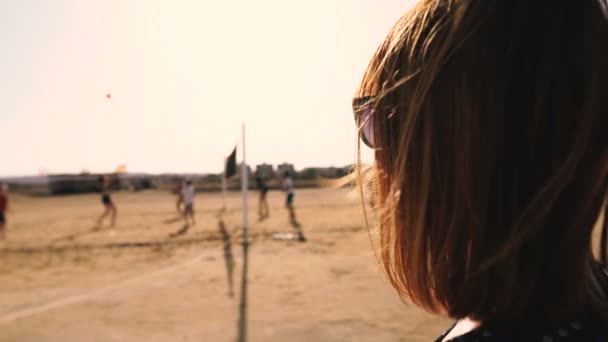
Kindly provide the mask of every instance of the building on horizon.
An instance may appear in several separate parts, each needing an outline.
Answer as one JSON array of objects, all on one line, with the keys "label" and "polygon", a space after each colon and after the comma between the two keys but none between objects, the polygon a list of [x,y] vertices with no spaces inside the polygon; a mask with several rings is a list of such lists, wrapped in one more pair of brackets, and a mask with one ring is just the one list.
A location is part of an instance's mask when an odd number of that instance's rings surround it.
[{"label": "building on horizon", "polygon": [[328,178],[336,178],[340,176],[340,173],[338,168],[334,167],[328,167],[324,168],[319,168],[319,174],[321,177]]},{"label": "building on horizon", "polygon": [[270,179],[274,177],[274,169],[273,165],[264,163],[256,166],[256,170],[262,179]]},{"label": "building on horizon", "polygon": [[285,163],[281,164],[280,163],[277,167],[277,171],[280,176],[282,176],[285,171],[289,172],[292,177],[296,175],[295,169],[293,164]]},{"label": "building on horizon", "polygon": [[319,168],[313,167],[309,167],[303,169],[298,172],[298,177],[302,179],[310,180],[319,178]]}]

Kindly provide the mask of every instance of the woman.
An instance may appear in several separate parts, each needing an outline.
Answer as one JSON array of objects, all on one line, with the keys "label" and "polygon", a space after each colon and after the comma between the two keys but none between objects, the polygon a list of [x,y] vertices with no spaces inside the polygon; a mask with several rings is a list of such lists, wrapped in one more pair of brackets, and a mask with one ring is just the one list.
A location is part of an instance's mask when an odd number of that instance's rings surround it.
[{"label": "woman", "polygon": [[607,0],[486,0],[424,0],[399,20],[370,62],[353,105],[363,141],[375,150],[375,199],[379,228],[379,256],[390,280],[402,297],[429,311],[457,319],[457,323],[436,341],[608,341],[608,287],[605,218],[599,258],[592,253],[592,231],[606,201],[608,180],[608,23],[605,14]]}]

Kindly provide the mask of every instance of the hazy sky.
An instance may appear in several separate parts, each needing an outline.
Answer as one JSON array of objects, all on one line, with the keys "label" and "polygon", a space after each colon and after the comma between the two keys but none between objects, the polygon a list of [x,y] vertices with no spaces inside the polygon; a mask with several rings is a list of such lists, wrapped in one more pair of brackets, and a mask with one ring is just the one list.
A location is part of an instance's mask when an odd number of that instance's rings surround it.
[{"label": "hazy sky", "polygon": [[350,107],[350,101],[369,59],[392,25],[414,1],[410,0],[255,0],[210,1],[196,0],[21,0],[0,2],[0,75],[0,176],[34,174],[42,170],[49,172],[110,172],[123,163],[133,172],[219,172],[224,158],[239,139],[242,121],[247,123],[247,160],[248,164],[292,162],[296,167],[340,165],[353,163],[356,135]]}]

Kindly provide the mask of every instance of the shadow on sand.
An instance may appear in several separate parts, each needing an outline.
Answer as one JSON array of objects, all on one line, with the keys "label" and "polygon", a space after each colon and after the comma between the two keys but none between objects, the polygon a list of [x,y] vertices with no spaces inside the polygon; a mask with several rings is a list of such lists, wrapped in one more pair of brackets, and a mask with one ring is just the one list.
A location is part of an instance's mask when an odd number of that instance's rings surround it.
[{"label": "shadow on sand", "polygon": [[176,216],[178,217],[171,218],[163,221],[164,224],[170,224],[178,222],[183,220],[183,217],[181,216]]},{"label": "shadow on sand", "polygon": [[[243,259],[241,279],[239,310],[239,316],[237,324],[237,342],[247,342],[247,309],[248,265],[248,250],[249,244],[245,241],[243,241]],[[233,294],[233,280],[234,260],[232,252],[232,245],[231,236],[227,230],[223,218],[223,214],[225,213],[225,209],[221,209],[218,213],[218,223],[221,235],[224,242],[224,255],[226,263],[226,267],[228,276],[229,294],[232,298]]]},{"label": "shadow on sand", "polygon": [[94,227],[88,230],[59,237],[52,240],[51,239],[51,244],[64,241],[71,241],[79,237],[98,232],[102,231],[102,228],[98,226],[94,226]]},{"label": "shadow on sand", "polygon": [[232,250],[232,245],[231,236],[227,230],[224,221],[220,216],[218,223],[220,233],[222,237],[223,243],[223,249],[228,282],[228,297],[234,297],[233,282],[233,273],[235,264],[233,255]]},{"label": "shadow on sand", "polygon": [[169,235],[169,238],[172,238],[180,236],[186,234],[190,227],[188,224],[185,224],[184,226],[177,231],[174,232]]},{"label": "shadow on sand", "polygon": [[298,239],[298,241],[305,242],[306,240],[301,225],[295,218],[291,218],[290,221],[291,226],[297,231]]}]

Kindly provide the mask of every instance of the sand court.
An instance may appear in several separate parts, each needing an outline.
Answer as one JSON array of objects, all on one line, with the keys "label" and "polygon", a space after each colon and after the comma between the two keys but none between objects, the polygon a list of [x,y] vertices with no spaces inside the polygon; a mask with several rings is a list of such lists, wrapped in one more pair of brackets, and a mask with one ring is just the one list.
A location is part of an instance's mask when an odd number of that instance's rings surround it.
[{"label": "sand court", "polygon": [[[242,242],[240,193],[229,193],[228,210],[219,217],[221,198],[219,193],[198,193],[196,202],[197,224],[184,230],[183,222],[175,213],[173,196],[167,192],[153,191],[114,194],[118,210],[117,226],[95,229],[95,220],[102,209],[98,195],[86,195],[35,198],[14,195],[7,240],[0,245],[0,325],[3,332],[0,341],[115,341],[135,340],[232,341],[244,336],[247,341],[338,341],[350,339],[360,341],[430,341],[449,325],[449,320],[433,317],[410,305],[402,304],[386,281],[374,259],[363,217],[359,198],[349,190],[312,189],[298,190],[295,204],[301,226],[308,240],[304,243],[272,238],[277,234],[287,235],[295,232],[283,207],[283,195],[278,192],[269,192],[270,217],[262,222],[255,219],[257,193],[250,193],[250,241],[247,268],[243,284],[244,252]],[[242,301],[243,287],[247,292],[246,302]]]}]

